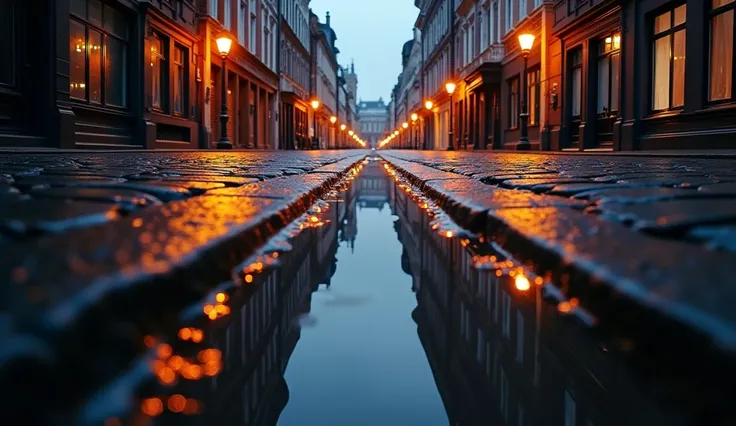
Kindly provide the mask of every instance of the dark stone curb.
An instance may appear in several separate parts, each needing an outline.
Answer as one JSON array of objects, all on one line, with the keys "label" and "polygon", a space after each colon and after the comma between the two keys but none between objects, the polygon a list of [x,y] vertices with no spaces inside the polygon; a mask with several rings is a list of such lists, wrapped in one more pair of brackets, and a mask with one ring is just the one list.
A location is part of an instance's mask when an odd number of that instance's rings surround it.
[{"label": "dark stone curb", "polygon": [[402,175],[440,205],[459,224],[483,233],[537,273],[548,278],[570,298],[578,298],[582,306],[597,318],[596,332],[601,332],[625,353],[633,355],[651,371],[687,376],[688,381],[711,382],[709,374],[722,379],[714,385],[733,395],[731,380],[736,377],[736,310],[730,302],[736,300],[736,290],[732,285],[736,269],[732,255],[677,241],[661,239],[634,231],[622,225],[582,211],[576,200],[521,191],[513,191],[482,184],[475,179],[395,158],[386,152],[382,156]]},{"label": "dark stone curb", "polygon": [[0,329],[1,339],[27,339],[31,342],[13,353],[0,350],[0,388],[9,389],[19,377],[12,377],[20,369],[36,368],[36,374],[24,378],[35,394],[59,395],[65,389],[48,389],[59,383],[74,383],[77,390],[90,392],[115,377],[121,366],[135,357],[143,334],[154,334],[176,319],[182,309],[201,299],[216,285],[231,278],[232,270],[270,238],[300,216],[350,169],[366,157],[360,153],[299,176],[281,177],[233,188],[214,189],[202,195],[146,208],[114,221],[14,245],[0,259],[0,310],[10,313],[8,326]]}]

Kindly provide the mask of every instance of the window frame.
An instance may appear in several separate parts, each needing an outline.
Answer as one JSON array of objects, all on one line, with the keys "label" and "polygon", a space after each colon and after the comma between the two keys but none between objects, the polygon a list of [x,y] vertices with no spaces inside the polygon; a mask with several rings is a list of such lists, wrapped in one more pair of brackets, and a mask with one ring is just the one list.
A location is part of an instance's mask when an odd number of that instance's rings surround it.
[{"label": "window frame", "polygon": [[[650,85],[649,108],[649,113],[654,114],[665,113],[671,111],[679,111],[684,109],[685,100],[683,97],[683,105],[673,106],[674,88],[673,80],[674,74],[674,61],[673,54],[675,47],[675,34],[681,31],[685,31],[685,43],[687,47],[687,10],[685,20],[682,24],[675,25],[675,10],[680,7],[688,3],[680,2],[670,6],[667,10],[660,10],[651,16],[649,30],[649,44],[651,51],[649,58],[649,73]],[[655,68],[656,42],[666,37],[670,38],[669,81],[669,107],[661,109],[655,109]],[[670,20],[670,27],[662,32],[655,34],[655,24],[657,17],[664,15],[668,13]]]},{"label": "window frame", "polygon": [[[70,89],[69,97],[75,104],[100,107],[124,111],[130,111],[128,89],[130,81],[130,65],[129,61],[130,37],[131,29],[128,16],[118,8],[103,0],[99,0],[100,8],[100,24],[95,24],[89,17],[89,6],[90,0],[85,0],[85,17],[80,16],[70,8],[68,19],[70,23],[75,22],[84,27],[85,47],[84,63],[85,67],[85,98],[72,97]],[[124,86],[122,90],[122,105],[108,103],[107,76],[108,71],[106,67],[108,60],[108,38],[112,38],[122,43],[124,50],[122,69],[125,76]],[[90,31],[98,32],[101,36],[100,41],[101,56],[100,67],[100,102],[94,102],[90,100],[90,57],[87,48],[90,42]],[[108,8],[116,12],[125,23],[125,38],[113,33],[111,29],[105,28],[105,10]]]},{"label": "window frame", "polygon": [[[541,67],[536,67],[527,71],[527,100],[528,98],[527,106],[529,117],[528,125],[531,127],[535,127],[540,125],[540,119],[541,85]],[[533,83],[530,79],[532,75],[536,77]],[[531,117],[534,117],[536,121],[532,121]],[[532,96],[532,90],[534,90],[534,96]]]},{"label": "window frame", "polygon": [[[520,100],[519,98],[521,90],[521,81],[519,75],[515,75],[507,80],[508,94],[507,104],[509,113],[509,118],[507,124],[507,130],[517,130],[520,126]],[[515,90],[514,89],[514,83],[516,83]],[[514,106],[514,99],[515,101],[515,109]]]},{"label": "window frame", "polygon": [[[187,48],[183,45],[178,43],[174,43],[174,54],[171,60],[171,67],[172,71],[178,68],[181,78],[180,99],[181,97],[181,111],[177,111],[176,91],[175,87],[178,85],[178,81],[173,81],[171,85],[174,89],[172,93],[174,107],[172,109],[172,115],[181,116],[186,116],[189,106],[188,100],[189,64],[189,53]],[[177,52],[181,52],[181,59],[177,61],[176,54]]]},{"label": "window frame", "polygon": [[170,66],[170,57],[171,51],[169,47],[170,43],[170,39],[163,33],[154,29],[150,36],[151,44],[156,39],[160,40],[163,53],[154,53],[150,48],[151,55],[159,61],[157,65],[160,73],[160,105],[155,105],[155,100],[153,82],[153,71],[156,67],[151,61],[151,77],[150,96],[151,94],[150,106],[153,111],[159,112],[165,114],[169,112],[170,106],[169,97],[171,93],[170,83],[171,79]]},{"label": "window frame", "polygon": [[[608,116],[618,116],[620,109],[620,95],[617,96],[617,104],[616,109],[611,109],[612,97],[614,90],[620,90],[620,82],[621,72],[620,68],[621,62],[621,45],[622,35],[620,30],[616,30],[598,39],[598,47],[606,44],[606,39],[611,37],[611,49],[606,52],[605,47],[602,52],[598,50],[596,66],[597,75],[596,82],[599,89],[600,83],[600,65],[601,61],[608,61],[608,95],[607,108]],[[618,54],[618,65],[619,87],[614,89],[613,84],[613,57]],[[597,117],[602,117],[603,112],[598,110],[600,99],[600,93],[597,89],[596,110]],[[619,43],[618,48],[614,48],[616,37],[619,37]]]},{"label": "window frame", "polygon": [[714,100],[710,100],[712,60],[708,60],[708,75],[705,102],[709,105],[718,105],[728,103],[736,102],[736,0],[730,3],[713,9],[713,2],[710,0],[706,20],[708,34],[708,50],[710,59],[714,57],[712,53],[713,47],[713,20],[716,16],[733,11],[734,29],[732,36],[732,48],[731,67],[732,73],[731,92],[730,97],[722,99]]}]

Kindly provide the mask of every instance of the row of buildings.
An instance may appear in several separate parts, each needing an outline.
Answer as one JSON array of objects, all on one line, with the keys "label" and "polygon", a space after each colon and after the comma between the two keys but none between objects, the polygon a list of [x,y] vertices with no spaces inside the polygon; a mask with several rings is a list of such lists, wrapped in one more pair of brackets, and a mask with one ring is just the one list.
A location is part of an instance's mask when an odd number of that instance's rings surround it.
[{"label": "row of buildings", "polygon": [[[399,77],[388,108],[389,117],[388,132],[400,132],[391,142],[392,147],[441,149],[516,149],[520,145],[522,122],[520,117],[525,100],[530,148],[556,151],[732,148],[736,130],[736,105],[734,57],[736,1],[728,0],[414,0],[420,11],[415,24],[415,36],[402,49],[403,71]],[[525,67],[518,37],[523,33],[535,36]],[[409,131],[402,131],[403,123],[411,123],[412,114],[419,116]],[[447,82],[456,84],[452,96],[446,89]]]},{"label": "row of buildings", "polygon": [[[357,78],[354,67],[344,68],[337,63],[336,37],[328,13],[323,22],[309,10],[309,0],[41,0],[32,2],[5,0],[0,3],[0,51],[5,59],[0,65],[0,146],[71,148],[211,148],[220,139],[222,104],[227,106],[227,136],[236,148],[287,149],[311,147],[315,135],[320,148],[347,146],[347,131],[357,124],[356,106]],[[224,35],[233,41],[224,62],[215,40]],[[321,101],[317,109],[310,107],[313,100]],[[345,132],[337,130],[345,123]]]}]

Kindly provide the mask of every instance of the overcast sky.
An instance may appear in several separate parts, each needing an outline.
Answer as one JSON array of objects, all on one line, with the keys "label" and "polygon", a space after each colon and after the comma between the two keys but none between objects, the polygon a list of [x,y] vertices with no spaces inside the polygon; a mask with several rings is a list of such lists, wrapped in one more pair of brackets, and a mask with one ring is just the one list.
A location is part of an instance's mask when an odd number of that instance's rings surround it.
[{"label": "overcast sky", "polygon": [[387,104],[390,100],[390,93],[401,70],[401,49],[404,43],[413,37],[413,26],[419,11],[414,5],[412,0],[310,0],[310,6],[321,22],[325,23],[325,12],[329,11],[331,16],[331,25],[337,35],[337,46],[340,51],[338,58],[340,64],[347,67],[354,58],[358,84],[358,98],[364,100],[376,100],[381,96]]}]

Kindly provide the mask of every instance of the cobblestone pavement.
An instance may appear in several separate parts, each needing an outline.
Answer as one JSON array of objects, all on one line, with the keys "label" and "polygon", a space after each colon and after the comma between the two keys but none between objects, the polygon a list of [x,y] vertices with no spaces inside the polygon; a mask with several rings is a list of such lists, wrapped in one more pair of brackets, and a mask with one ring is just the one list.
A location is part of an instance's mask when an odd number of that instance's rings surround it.
[{"label": "cobblestone pavement", "polygon": [[[696,345],[704,349],[702,361],[727,367],[734,374],[733,360],[736,353],[736,288],[733,284],[736,271],[736,160],[645,156],[609,156],[449,152],[386,151],[380,154],[441,205],[460,224],[486,234],[519,259],[551,278],[567,296],[578,300],[592,312],[602,324],[614,324],[641,338],[639,344],[661,344],[662,357],[681,352],[682,345]],[[712,352],[724,357],[705,355]]]},{"label": "cobblestone pavement", "polygon": [[[364,159],[368,151],[309,151],[305,152],[189,152],[30,154],[6,153],[0,160],[0,342],[0,386],[15,382],[11,373],[24,370],[26,365],[75,365],[79,387],[90,386],[105,380],[103,371],[118,371],[106,366],[129,359],[121,342],[132,342],[131,325],[147,324],[154,327],[161,319],[175,317],[181,309],[209,292],[213,286],[230,280],[234,269],[266,241],[303,213],[352,166]],[[80,359],[98,359],[83,367],[74,363]],[[39,387],[44,382],[20,378]]]}]

